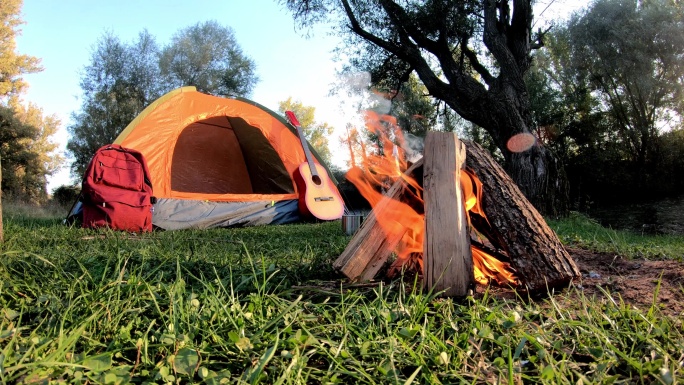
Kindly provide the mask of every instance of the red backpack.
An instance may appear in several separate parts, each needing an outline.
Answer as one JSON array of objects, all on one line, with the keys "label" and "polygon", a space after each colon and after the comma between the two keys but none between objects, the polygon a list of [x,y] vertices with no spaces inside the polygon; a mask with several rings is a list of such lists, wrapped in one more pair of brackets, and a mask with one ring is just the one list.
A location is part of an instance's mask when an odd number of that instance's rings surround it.
[{"label": "red backpack", "polygon": [[152,231],[152,214],[154,201],[152,185],[149,176],[149,171],[143,155],[136,150],[124,148],[117,144],[109,144],[98,149],[88,166],[82,185],[82,194],[83,214],[82,227],[89,228],[109,227],[113,229],[134,232]]}]

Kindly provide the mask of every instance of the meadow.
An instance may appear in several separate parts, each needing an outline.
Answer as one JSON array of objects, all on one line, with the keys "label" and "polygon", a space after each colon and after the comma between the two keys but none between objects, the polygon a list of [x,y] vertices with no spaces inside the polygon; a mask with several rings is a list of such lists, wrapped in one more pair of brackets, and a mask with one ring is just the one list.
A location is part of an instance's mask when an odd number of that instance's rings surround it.
[{"label": "meadow", "polygon": [[[549,384],[632,383],[678,384],[684,382],[684,314],[671,314],[657,299],[661,283],[657,281],[648,306],[636,306],[605,287],[589,295],[579,284],[540,297],[500,296],[495,288],[481,288],[478,295],[459,300],[438,297],[438,293],[424,292],[414,277],[355,286],[332,270],[332,264],[351,238],[344,235],[338,222],[248,228],[158,232],[140,235],[88,230],[62,225],[60,217],[6,205],[4,215],[5,242],[0,247],[0,379],[1,383],[78,384],[170,383],[243,384],[492,384],[545,383]],[[641,236],[605,229],[580,214],[550,224],[566,245],[593,253],[617,254],[628,259],[680,261],[684,253],[684,236]],[[682,283],[668,289],[684,293]]]}]

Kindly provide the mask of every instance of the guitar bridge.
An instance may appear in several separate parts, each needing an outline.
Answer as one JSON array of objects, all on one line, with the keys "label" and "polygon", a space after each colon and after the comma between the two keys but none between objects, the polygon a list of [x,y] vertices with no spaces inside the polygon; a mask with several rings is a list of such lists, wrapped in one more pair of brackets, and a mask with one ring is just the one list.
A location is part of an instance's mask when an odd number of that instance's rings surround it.
[{"label": "guitar bridge", "polygon": [[335,199],[332,197],[316,197],[315,196],[314,201],[319,202],[324,201],[322,202],[328,201],[332,201]]}]

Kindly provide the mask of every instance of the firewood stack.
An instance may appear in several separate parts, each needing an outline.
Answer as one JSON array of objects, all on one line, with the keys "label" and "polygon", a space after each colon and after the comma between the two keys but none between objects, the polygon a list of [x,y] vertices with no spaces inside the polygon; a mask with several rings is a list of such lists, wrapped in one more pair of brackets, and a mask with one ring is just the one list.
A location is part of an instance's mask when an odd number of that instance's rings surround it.
[{"label": "firewood stack", "polygon": [[[471,241],[473,234],[482,237],[491,250],[498,250],[488,255],[495,257],[499,255],[515,273],[516,280],[509,284],[533,293],[566,286],[573,279],[579,276],[579,270],[557,236],[508,175],[484,149],[476,143],[460,141],[454,133],[429,132],[425,141],[424,157],[406,170],[403,178],[398,178],[366,219],[345,250],[333,264],[334,268],[353,281],[368,281],[374,279],[392,255],[407,229],[401,226],[381,226],[377,214],[393,208],[392,201],[401,200],[402,194],[409,186],[406,179],[422,177],[424,208],[424,223],[422,265],[423,283],[426,288],[441,292],[443,296],[465,297],[475,284],[473,256]],[[483,184],[480,206],[483,213],[466,213],[459,175],[465,166]],[[477,240],[475,258],[479,258],[482,248]]]}]

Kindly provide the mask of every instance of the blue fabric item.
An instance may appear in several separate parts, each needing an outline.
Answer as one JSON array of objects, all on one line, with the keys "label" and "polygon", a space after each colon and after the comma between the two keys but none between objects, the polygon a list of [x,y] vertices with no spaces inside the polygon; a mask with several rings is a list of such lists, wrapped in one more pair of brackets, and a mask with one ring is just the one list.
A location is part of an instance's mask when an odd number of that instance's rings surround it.
[{"label": "blue fabric item", "polygon": [[283,201],[233,202],[217,202],[160,198],[154,206],[153,225],[166,230],[193,229],[203,229],[219,227],[238,227],[293,223],[301,221],[297,199]]}]

